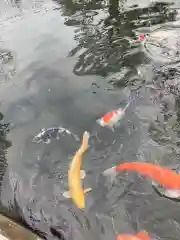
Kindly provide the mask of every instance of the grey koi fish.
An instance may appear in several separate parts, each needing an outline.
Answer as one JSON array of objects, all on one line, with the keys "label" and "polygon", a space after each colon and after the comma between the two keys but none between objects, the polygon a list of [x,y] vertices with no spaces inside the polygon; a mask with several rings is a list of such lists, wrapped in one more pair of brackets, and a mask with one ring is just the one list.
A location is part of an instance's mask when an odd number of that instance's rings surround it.
[{"label": "grey koi fish", "polygon": [[43,142],[47,144],[49,144],[52,140],[53,139],[59,140],[61,136],[65,133],[68,135],[70,135],[74,137],[76,141],[80,141],[79,137],[67,129],[62,127],[53,127],[49,128],[45,129],[46,128],[41,129],[40,133],[37,134],[32,140],[32,142],[40,143]]}]

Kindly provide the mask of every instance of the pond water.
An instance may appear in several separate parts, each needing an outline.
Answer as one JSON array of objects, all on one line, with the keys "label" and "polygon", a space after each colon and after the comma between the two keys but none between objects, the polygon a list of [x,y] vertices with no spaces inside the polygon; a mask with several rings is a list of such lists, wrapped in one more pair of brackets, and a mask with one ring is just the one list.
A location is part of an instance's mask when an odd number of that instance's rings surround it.
[{"label": "pond water", "polygon": [[[149,180],[134,173],[121,174],[113,184],[101,175],[104,170],[123,161],[148,161],[170,167],[179,165],[180,153],[179,147],[180,139],[180,84],[180,1],[120,0],[75,0],[1,0],[0,7],[0,121],[1,194],[0,198],[1,212],[30,228],[46,239],[115,239],[116,233],[134,233],[143,229],[147,231],[152,238],[161,239],[180,239],[180,220],[179,203],[160,196],[154,191]],[[42,141],[38,143],[31,141],[43,128],[64,127],[80,138],[86,129],[94,136],[98,135],[101,141],[94,137],[81,167],[86,171],[84,186],[94,189],[86,197],[86,210],[79,210],[72,201],[64,198],[62,194],[68,189],[67,172],[70,161],[80,143],[71,135],[65,134],[58,139],[54,138],[49,144]],[[116,109],[122,102],[131,98],[131,103],[121,124],[114,133],[108,129],[99,127],[95,120],[111,109]],[[148,36],[142,41],[136,41],[136,36],[142,33]]]}]

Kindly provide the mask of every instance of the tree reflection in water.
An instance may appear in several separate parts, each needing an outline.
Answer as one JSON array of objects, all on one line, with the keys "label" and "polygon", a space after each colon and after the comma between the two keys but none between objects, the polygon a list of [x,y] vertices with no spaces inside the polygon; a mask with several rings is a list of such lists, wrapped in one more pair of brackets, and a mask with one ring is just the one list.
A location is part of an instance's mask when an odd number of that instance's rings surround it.
[{"label": "tree reflection in water", "polygon": [[[7,149],[11,146],[11,142],[7,140],[6,139],[6,135],[9,131],[9,124],[1,123],[0,121],[0,187],[2,185],[3,177],[7,166],[7,162],[6,157]],[[2,113],[0,113],[0,120],[1,122],[2,121],[4,117]]]},{"label": "tree reflection in water", "polygon": [[[0,113],[0,192],[1,194],[3,184],[3,180],[4,176],[7,166],[7,158],[6,160],[7,149],[11,146],[11,142],[6,139],[6,136],[9,131],[10,124],[2,123],[4,117],[2,113]],[[1,213],[2,213],[6,214],[8,211],[6,208],[5,210],[1,202],[0,203],[1,209]]]},{"label": "tree reflection in water", "polygon": [[[114,0],[110,0],[108,4],[103,1],[75,1],[71,0],[65,1],[55,0],[53,1],[60,3],[63,9],[63,14],[68,17],[65,22],[66,25],[72,25],[78,27],[75,34],[75,39],[78,43],[76,47],[69,52],[69,56],[77,55],[77,61],[73,70],[76,75],[93,74],[98,74],[102,76],[106,76],[112,73],[120,72],[123,67],[134,69],[145,61],[141,51],[137,48],[135,49],[131,49],[131,43],[135,35],[134,31],[142,27],[145,27],[173,20],[176,15],[176,10],[168,10],[168,4],[162,4],[154,3],[147,7],[141,9],[132,7],[126,11],[122,11],[123,5],[123,1]],[[122,78],[119,83],[116,81],[116,85],[122,86],[128,83],[121,82]]]},{"label": "tree reflection in water", "polygon": [[[69,57],[76,56],[76,63],[72,71],[77,75],[93,74],[105,77],[111,75],[115,76],[110,78],[109,84],[118,88],[122,88],[134,86],[137,87],[139,81],[140,85],[145,79],[138,78],[136,70],[139,65],[149,62],[144,56],[138,45],[132,46],[132,41],[135,36],[135,31],[139,31],[143,27],[147,27],[162,23],[169,22],[173,20],[176,14],[176,10],[171,10],[168,8],[168,4],[160,3],[154,3],[149,6],[142,8],[136,8],[136,6],[132,6],[125,10],[123,1],[111,0],[108,2],[100,0],[77,1],[73,0],[54,0],[55,2],[60,4],[61,8],[65,17],[66,17],[65,24],[71,26],[76,26],[74,37],[77,42],[77,46],[69,52]],[[42,209],[43,205],[41,195],[39,201],[40,208],[36,210],[34,206],[37,203],[29,203],[28,209],[22,209],[22,206],[18,207],[18,203],[15,203],[16,210],[21,208],[25,213],[29,222],[32,221],[36,228],[42,229],[47,232],[51,231],[51,235],[57,235],[62,232],[56,230],[57,219],[53,220],[52,217],[53,210],[48,206],[50,209],[45,215]],[[1,169],[1,183],[6,166],[6,149],[11,145],[5,138],[9,126],[5,124],[0,124],[0,139]],[[60,219],[58,225],[68,233],[70,232],[64,219]],[[57,206],[54,217],[61,206]],[[44,201],[44,205],[48,202],[46,198]],[[43,218],[45,223],[46,224],[41,224]],[[48,228],[51,223],[53,227]],[[63,216],[67,215],[66,210]],[[18,0],[14,2],[20,4]],[[36,216],[35,220],[32,216]],[[59,216],[62,216],[61,211]],[[56,237],[61,238],[61,235]],[[24,215],[20,213],[19,216]]]}]

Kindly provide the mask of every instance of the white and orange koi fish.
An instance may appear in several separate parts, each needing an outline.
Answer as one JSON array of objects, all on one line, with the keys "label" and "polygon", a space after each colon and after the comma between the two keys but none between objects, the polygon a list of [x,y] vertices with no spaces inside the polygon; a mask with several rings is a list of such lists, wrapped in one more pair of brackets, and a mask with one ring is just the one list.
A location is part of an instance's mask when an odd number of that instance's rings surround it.
[{"label": "white and orange koi fish", "polygon": [[110,128],[114,133],[114,127],[116,127],[120,125],[120,120],[124,117],[126,109],[129,107],[130,102],[128,102],[124,108],[120,108],[116,110],[113,110],[105,114],[104,116],[97,120],[97,123],[101,125],[102,127],[106,127]]}]

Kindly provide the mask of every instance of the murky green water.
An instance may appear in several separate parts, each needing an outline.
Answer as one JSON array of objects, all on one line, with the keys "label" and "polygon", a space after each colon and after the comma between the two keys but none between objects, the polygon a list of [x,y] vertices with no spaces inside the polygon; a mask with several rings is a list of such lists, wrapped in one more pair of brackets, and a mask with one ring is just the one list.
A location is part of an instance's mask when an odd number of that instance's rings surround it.
[{"label": "murky green water", "polygon": [[[2,0],[0,4],[0,109],[1,189],[1,201],[2,211],[40,233],[47,239],[109,239],[116,239],[112,223],[113,217],[117,233],[134,233],[142,229],[148,231],[150,236],[160,239],[180,239],[180,222],[179,203],[168,200],[156,194],[148,180],[135,174],[122,175],[112,184],[101,176],[101,172],[113,165],[125,160],[134,160],[156,162],[169,167],[179,165],[179,135],[180,101],[179,97],[180,65],[180,37],[180,4],[178,0],[171,1],[127,0],[97,1],[49,0],[33,1]],[[86,129],[94,136],[98,134],[102,143],[94,139],[81,167],[86,170],[87,176],[83,184],[94,190],[86,196],[87,206],[84,211],[77,209],[73,202],[63,198],[62,193],[67,190],[67,171],[70,160],[79,143],[69,136],[65,136],[48,144],[31,142],[33,138],[41,129],[56,126],[65,127],[80,137]],[[114,133],[97,125],[95,120],[106,112],[118,106],[122,100],[132,99],[132,103],[128,109],[120,127]],[[150,38],[137,42],[134,37],[141,33],[150,34]]]}]

